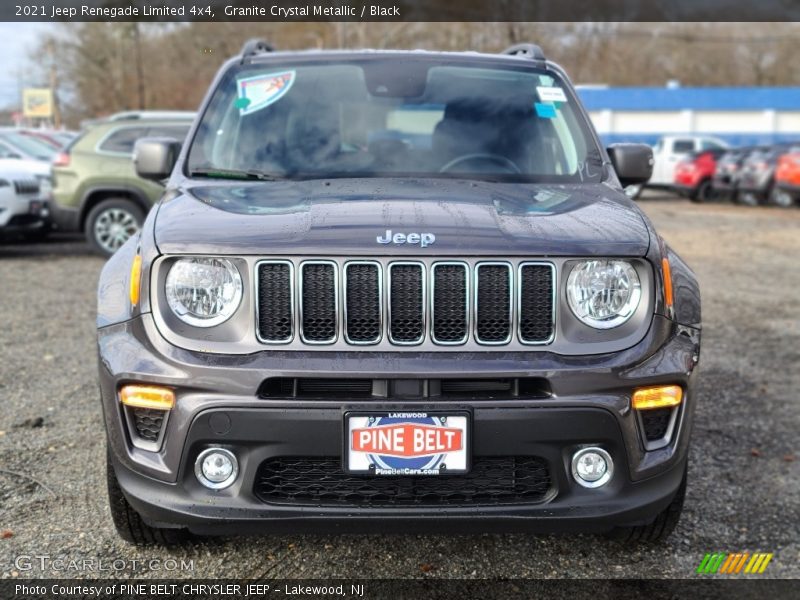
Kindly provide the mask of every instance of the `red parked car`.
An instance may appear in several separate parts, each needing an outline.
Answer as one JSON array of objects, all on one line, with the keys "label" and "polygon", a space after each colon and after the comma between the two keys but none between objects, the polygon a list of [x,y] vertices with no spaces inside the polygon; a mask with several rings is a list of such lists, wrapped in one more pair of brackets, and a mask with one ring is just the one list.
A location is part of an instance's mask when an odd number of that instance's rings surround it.
[{"label": "red parked car", "polygon": [[800,144],[789,149],[789,151],[779,157],[776,168],[775,175],[775,189],[772,197],[773,203],[783,207],[789,207],[795,205],[800,199]]},{"label": "red parked car", "polygon": [[703,202],[712,199],[714,195],[712,184],[712,180],[716,172],[717,160],[726,150],[705,150],[689,155],[675,167],[673,186],[676,192],[687,197],[694,202]]}]

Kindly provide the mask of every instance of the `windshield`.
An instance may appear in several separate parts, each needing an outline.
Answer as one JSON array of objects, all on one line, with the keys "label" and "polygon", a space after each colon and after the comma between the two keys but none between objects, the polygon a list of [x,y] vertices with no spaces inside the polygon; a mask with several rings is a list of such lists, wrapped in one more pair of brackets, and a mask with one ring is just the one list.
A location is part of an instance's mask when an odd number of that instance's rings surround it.
[{"label": "windshield", "polygon": [[17,132],[1,132],[0,139],[4,139],[7,143],[17,149],[27,157],[37,160],[48,161],[52,159],[58,151],[57,149],[43,141],[37,140],[36,138]]},{"label": "windshield", "polygon": [[556,182],[600,181],[602,158],[570,91],[553,73],[522,67],[487,67],[485,63],[469,63],[404,56],[350,60],[251,65],[229,69],[216,90],[190,147],[187,174],[198,177],[301,178],[425,176]]}]

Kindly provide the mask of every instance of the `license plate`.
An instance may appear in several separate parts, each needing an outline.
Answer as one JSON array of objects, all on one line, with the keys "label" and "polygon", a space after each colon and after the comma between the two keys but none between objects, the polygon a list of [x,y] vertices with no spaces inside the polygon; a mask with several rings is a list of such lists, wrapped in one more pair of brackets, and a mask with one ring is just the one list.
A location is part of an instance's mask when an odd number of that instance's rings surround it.
[{"label": "license plate", "polygon": [[352,474],[375,475],[437,475],[467,473],[470,466],[470,443],[469,414],[464,412],[399,412],[349,413],[345,414],[345,470]]}]

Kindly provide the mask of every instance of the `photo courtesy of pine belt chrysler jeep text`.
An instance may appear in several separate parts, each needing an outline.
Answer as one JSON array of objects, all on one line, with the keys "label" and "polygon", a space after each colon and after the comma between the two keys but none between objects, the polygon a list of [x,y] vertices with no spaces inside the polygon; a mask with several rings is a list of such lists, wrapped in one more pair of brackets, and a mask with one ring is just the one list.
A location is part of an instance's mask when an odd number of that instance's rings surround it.
[{"label": "photo courtesy of pine belt chrysler jeep text", "polygon": [[222,67],[184,143],[165,137],[140,139],[133,150],[138,176],[167,183],[164,194],[137,233],[106,263],[100,279],[97,317],[101,392],[108,443],[108,487],[113,519],[122,538],[138,543],[173,543],[194,535],[314,531],[573,531],[607,533],[629,540],[660,540],[675,528],[684,500],[701,326],[699,289],[694,275],[622,189],[646,181],[652,170],[652,151],[643,145],[602,146],[566,74],[530,43],[497,54],[380,51],[278,52],[255,40]]}]

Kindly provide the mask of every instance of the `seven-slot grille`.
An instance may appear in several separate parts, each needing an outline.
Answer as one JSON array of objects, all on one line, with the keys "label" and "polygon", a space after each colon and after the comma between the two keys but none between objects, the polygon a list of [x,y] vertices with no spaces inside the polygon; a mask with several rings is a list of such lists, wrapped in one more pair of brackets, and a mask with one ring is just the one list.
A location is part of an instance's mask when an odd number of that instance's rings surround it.
[{"label": "seven-slot grille", "polygon": [[554,314],[555,268],[551,263],[524,261],[514,264],[503,261],[479,261],[472,265],[462,261],[435,261],[426,264],[420,261],[336,260],[306,260],[295,263],[282,259],[259,261],[256,266],[258,338],[263,344],[289,344],[299,335],[301,343],[313,345],[335,344],[341,335],[347,345],[376,345],[386,338],[391,345],[419,345],[428,340],[437,345],[460,345],[472,340],[481,345],[507,345],[516,337],[521,344],[550,344],[554,335]]},{"label": "seven-slot grille", "polygon": [[16,193],[20,195],[32,195],[40,193],[40,185],[38,181],[34,179],[29,180],[16,180],[13,182]]}]

